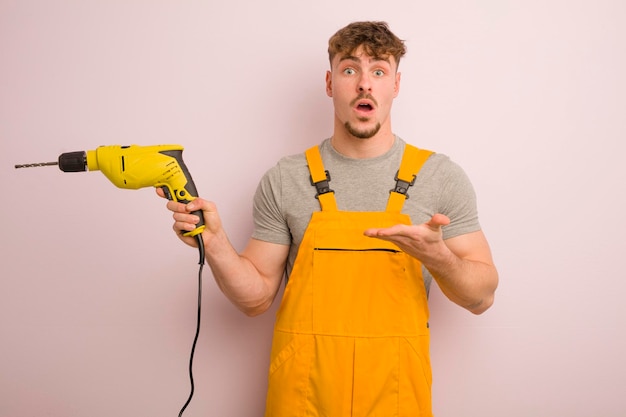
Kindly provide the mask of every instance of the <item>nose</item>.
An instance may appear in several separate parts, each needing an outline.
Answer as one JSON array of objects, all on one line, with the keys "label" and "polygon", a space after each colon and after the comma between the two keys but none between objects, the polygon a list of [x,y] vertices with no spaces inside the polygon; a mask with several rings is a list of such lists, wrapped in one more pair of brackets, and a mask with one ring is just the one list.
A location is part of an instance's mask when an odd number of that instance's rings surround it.
[{"label": "nose", "polygon": [[367,73],[363,73],[360,78],[358,84],[358,91],[361,92],[371,92],[371,81],[369,76]]}]

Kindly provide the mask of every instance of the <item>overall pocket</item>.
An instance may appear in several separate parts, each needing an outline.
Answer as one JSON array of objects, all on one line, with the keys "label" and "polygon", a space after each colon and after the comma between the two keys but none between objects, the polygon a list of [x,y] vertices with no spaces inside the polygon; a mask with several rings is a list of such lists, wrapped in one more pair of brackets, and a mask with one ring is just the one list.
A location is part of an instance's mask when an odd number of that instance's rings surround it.
[{"label": "overall pocket", "polygon": [[399,345],[399,366],[401,370],[400,374],[399,389],[399,397],[400,411],[399,416],[409,416],[432,417],[432,374],[429,351],[430,339],[429,335],[425,335],[415,337],[401,338]]},{"label": "overall pocket", "polygon": [[414,335],[420,331],[421,322],[425,322],[420,305],[415,300],[420,297],[418,285],[423,286],[422,278],[409,275],[405,267],[407,255],[400,251],[387,248],[353,249],[326,248],[316,248],[313,258],[312,297],[312,319],[314,332],[320,334],[339,335],[360,337]]},{"label": "overall pocket", "polygon": [[274,335],[268,379],[268,390],[266,408],[266,417],[293,417],[300,416],[306,406],[310,370],[313,353],[313,336],[276,331]]}]

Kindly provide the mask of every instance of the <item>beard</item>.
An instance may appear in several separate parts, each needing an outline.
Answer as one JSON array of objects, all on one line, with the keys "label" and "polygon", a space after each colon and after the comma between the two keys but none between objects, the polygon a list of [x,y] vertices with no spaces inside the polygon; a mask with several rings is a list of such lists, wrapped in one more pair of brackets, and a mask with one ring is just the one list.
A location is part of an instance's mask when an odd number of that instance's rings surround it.
[{"label": "beard", "polygon": [[353,136],[360,139],[368,139],[372,137],[377,134],[381,127],[381,123],[377,123],[372,129],[368,130],[358,130],[351,125],[350,122],[345,122],[344,126],[349,133]]}]

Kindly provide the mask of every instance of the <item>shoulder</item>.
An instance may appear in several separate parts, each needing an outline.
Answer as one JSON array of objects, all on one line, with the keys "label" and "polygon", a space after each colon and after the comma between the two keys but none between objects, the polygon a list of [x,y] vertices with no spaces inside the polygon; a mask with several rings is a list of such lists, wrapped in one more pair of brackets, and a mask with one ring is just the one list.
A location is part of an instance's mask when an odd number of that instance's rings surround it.
[{"label": "shoulder", "polygon": [[427,180],[428,182],[437,181],[443,181],[450,178],[465,177],[465,173],[462,168],[447,155],[446,154],[437,152],[436,149],[428,149],[422,148],[414,144],[410,144],[399,137],[397,137],[397,146],[393,147],[395,148],[394,152],[402,154],[407,144],[421,150],[432,152],[420,170],[418,174],[417,180]]},{"label": "shoulder", "polygon": [[274,166],[270,167],[265,173],[262,178],[262,182],[266,182],[268,181],[273,182],[280,181],[282,177],[287,176],[295,171],[302,170],[307,168],[306,159],[304,153],[295,154],[286,156],[279,159]]},{"label": "shoulder", "polygon": [[304,151],[299,153],[286,156],[279,159],[276,164],[267,170],[261,179],[260,184],[260,188],[267,190],[271,190],[272,194],[284,196],[293,195],[300,195],[299,193],[305,192],[311,188],[310,175],[306,158]]},{"label": "shoulder", "polygon": [[[306,149],[301,152],[285,156],[279,159],[276,164],[267,171],[264,176],[264,182],[269,180],[272,182],[280,181],[284,185],[293,182],[301,183],[302,182],[309,183],[309,169],[305,153]],[[323,158],[330,148],[329,139],[325,139],[318,145]]]},{"label": "shoulder", "polygon": [[460,175],[465,175],[465,173],[461,166],[451,159],[448,155],[440,153],[433,153],[426,162],[423,167],[422,171],[424,175],[435,176],[442,179],[456,177]]},{"label": "shoulder", "polygon": [[464,201],[475,201],[475,195],[473,186],[469,178],[466,173],[460,165],[454,161],[447,155],[440,153],[433,153],[425,163],[416,178],[416,183],[417,187],[425,191],[432,196],[436,198],[442,209],[449,204],[459,204]]}]

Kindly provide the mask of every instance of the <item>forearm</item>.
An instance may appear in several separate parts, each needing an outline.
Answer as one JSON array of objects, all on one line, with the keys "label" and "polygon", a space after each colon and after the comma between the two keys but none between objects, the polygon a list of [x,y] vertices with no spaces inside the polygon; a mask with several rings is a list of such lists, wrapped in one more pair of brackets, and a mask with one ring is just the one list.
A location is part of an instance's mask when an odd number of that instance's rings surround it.
[{"label": "forearm", "polygon": [[211,236],[205,242],[206,259],[218,286],[228,299],[239,309],[247,315],[254,316],[262,313],[270,307],[273,301],[276,291],[271,284],[270,280],[262,275],[250,259],[236,251],[227,238],[226,234],[222,232]]},{"label": "forearm", "polygon": [[475,314],[480,314],[487,310],[493,303],[498,280],[498,274],[494,265],[480,261],[460,258],[450,251],[446,255],[437,260],[425,263],[426,268],[430,271],[443,293],[453,302]]}]

